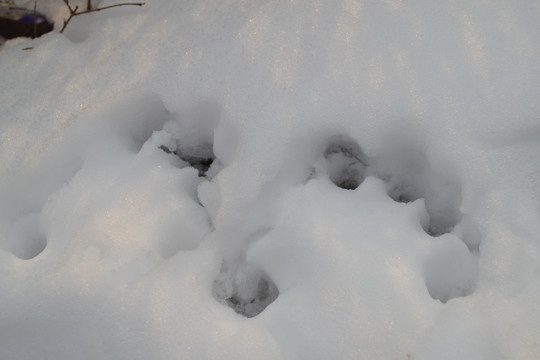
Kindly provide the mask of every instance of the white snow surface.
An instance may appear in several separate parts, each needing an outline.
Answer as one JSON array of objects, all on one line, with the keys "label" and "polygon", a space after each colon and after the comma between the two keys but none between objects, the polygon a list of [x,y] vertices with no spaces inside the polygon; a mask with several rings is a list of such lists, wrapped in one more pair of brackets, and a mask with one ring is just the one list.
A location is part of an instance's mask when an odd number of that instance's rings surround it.
[{"label": "white snow surface", "polygon": [[[56,21],[55,31],[36,39],[9,39],[0,50],[0,359],[496,359],[540,360],[540,20],[540,2],[501,0],[196,1],[148,0],[143,7],[125,6],[73,18],[63,35],[58,32],[67,13],[62,0],[39,0],[38,9]],[[280,292],[264,310],[245,316],[230,307],[251,302],[260,276],[268,278]],[[217,157],[204,177],[187,159],[212,156]],[[358,183],[350,190],[335,185],[352,179]],[[107,6],[117,2],[104,0],[93,5]],[[18,5],[31,6],[34,1],[19,1]]]}]

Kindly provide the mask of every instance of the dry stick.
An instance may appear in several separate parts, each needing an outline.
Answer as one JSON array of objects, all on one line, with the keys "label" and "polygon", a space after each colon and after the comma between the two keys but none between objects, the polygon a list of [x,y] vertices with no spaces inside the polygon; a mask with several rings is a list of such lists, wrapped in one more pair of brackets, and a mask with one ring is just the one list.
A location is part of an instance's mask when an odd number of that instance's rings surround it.
[{"label": "dry stick", "polygon": [[62,28],[59,33],[63,33],[67,25],[73,17],[80,15],[87,14],[92,12],[96,12],[116,7],[123,6],[142,6],[146,4],[144,3],[123,3],[107,6],[101,8],[97,8],[84,11],[77,12],[79,6],[75,6],[75,8],[72,8],[69,3],[69,0],[64,0],[64,2],[68,8],[70,12],[70,15],[67,20],[64,20],[64,23]]},{"label": "dry stick", "polygon": [[37,36],[37,9],[36,11],[37,4],[37,0],[34,0],[33,18],[33,38],[36,38]]}]

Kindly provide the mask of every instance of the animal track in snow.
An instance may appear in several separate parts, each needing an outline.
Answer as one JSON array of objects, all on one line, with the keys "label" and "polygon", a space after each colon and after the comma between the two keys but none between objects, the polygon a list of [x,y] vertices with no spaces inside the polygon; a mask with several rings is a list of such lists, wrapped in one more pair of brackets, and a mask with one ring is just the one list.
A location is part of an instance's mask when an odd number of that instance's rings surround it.
[{"label": "animal track in snow", "polygon": [[39,255],[47,247],[47,237],[40,231],[39,224],[39,214],[31,213],[20,218],[10,229],[5,247],[8,250],[14,255],[21,259],[26,260],[32,259]]},{"label": "animal track in snow", "polygon": [[360,186],[366,176],[371,175],[378,177],[385,182],[388,196],[398,203],[409,203],[423,198],[428,217],[421,224],[424,231],[437,241],[435,251],[427,257],[425,264],[425,278],[426,286],[432,298],[445,303],[452,298],[471,294],[474,289],[477,269],[477,255],[481,239],[478,231],[459,210],[461,203],[461,190],[457,181],[444,176],[431,165],[427,156],[418,149],[407,147],[392,149],[378,157],[367,157],[355,141],[345,136],[335,136],[330,142],[324,153],[326,174],[335,185],[343,189],[352,190]]},{"label": "animal track in snow", "polygon": [[455,181],[439,174],[430,164],[427,156],[417,149],[409,147],[403,147],[391,151],[380,158],[374,168],[374,172],[387,183],[387,193],[394,200],[400,202],[411,202],[421,198],[425,199],[425,206],[430,220],[421,225],[429,235],[436,237],[452,231],[456,224],[460,222],[462,215],[459,210],[461,202],[461,190],[459,184]]},{"label": "animal track in snow", "polygon": [[204,177],[215,159],[212,149],[212,144],[205,143],[199,146],[191,148],[183,149],[179,148],[175,150],[170,149],[164,145],[160,145],[159,148],[165,152],[169,154],[173,154],[177,156],[182,160],[188,163],[192,167],[199,171],[198,172],[200,177]]},{"label": "animal track in snow", "polygon": [[476,254],[470,252],[461,239],[451,235],[444,235],[439,239],[435,239],[436,242],[434,250],[429,254],[424,263],[424,277],[427,289],[431,297],[444,303],[453,298],[470,295],[474,291],[477,271],[477,258]]},{"label": "animal track in snow", "polygon": [[160,133],[154,135],[157,139],[157,147],[166,153],[175,155],[184,162],[197,170],[200,177],[212,177],[213,173],[210,169],[213,164],[216,168],[216,157],[213,150],[214,130],[219,119],[219,108],[215,103],[206,101],[193,107],[193,109],[187,111],[185,115],[176,120],[166,123]]},{"label": "animal track in snow", "polygon": [[276,300],[279,295],[279,291],[276,285],[264,272],[253,265],[247,263],[243,260],[238,260],[223,263],[220,274],[214,282],[212,291],[215,298],[230,307],[237,313],[249,318],[256,316],[262,312],[266,307]]},{"label": "animal track in snow", "polygon": [[324,157],[327,162],[327,169],[329,177],[335,185],[343,189],[352,190],[356,189],[363,181],[365,177],[368,164],[368,160],[359,145],[352,140],[343,136],[338,136],[329,144],[324,153]]}]

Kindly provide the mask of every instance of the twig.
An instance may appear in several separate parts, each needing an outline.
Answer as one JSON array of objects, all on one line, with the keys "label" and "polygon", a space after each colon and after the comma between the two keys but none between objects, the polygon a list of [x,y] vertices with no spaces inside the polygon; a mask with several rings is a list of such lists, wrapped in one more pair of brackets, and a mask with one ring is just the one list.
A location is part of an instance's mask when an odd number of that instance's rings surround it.
[{"label": "twig", "polygon": [[[91,9],[83,11],[78,11],[78,5],[73,8],[69,5],[69,0],[63,0],[69,10],[70,14],[67,20],[64,20],[64,23],[60,33],[63,33],[67,25],[73,17],[86,14],[93,12],[96,12],[116,7],[125,6],[142,6],[146,3],[124,3],[116,4],[99,8]],[[91,6],[91,0],[88,1],[88,6]]]},{"label": "twig", "polygon": [[34,0],[33,18],[33,38],[36,38],[37,36],[37,0]]}]

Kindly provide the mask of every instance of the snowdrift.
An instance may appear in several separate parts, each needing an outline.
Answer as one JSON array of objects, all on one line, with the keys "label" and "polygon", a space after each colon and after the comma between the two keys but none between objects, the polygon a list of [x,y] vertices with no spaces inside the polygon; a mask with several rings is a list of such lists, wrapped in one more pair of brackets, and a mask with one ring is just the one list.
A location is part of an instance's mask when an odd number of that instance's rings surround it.
[{"label": "snowdrift", "polygon": [[[0,47],[2,90],[0,104],[0,359],[535,359],[540,357],[540,35],[540,7],[537,1],[272,1],[148,1],[142,8],[121,7],[74,18],[62,35],[56,30],[37,39],[12,39]],[[62,1],[40,1],[38,9],[59,24],[68,15]]]}]

